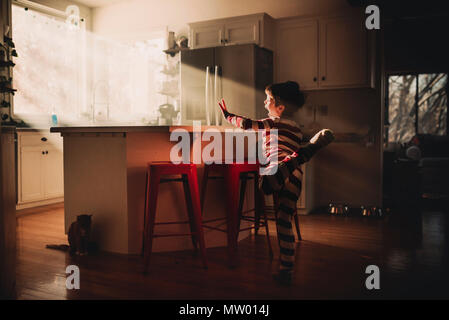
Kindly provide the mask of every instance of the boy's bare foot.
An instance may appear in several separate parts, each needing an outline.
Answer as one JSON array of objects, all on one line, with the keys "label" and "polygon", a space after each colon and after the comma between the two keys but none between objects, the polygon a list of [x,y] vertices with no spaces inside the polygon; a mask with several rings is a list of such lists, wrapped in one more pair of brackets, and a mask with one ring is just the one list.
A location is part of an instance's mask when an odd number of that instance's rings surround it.
[{"label": "boy's bare foot", "polygon": [[336,139],[333,133],[330,129],[324,129],[320,131],[315,135],[315,136],[311,138],[310,143],[314,144],[320,148],[320,149],[326,146]]}]

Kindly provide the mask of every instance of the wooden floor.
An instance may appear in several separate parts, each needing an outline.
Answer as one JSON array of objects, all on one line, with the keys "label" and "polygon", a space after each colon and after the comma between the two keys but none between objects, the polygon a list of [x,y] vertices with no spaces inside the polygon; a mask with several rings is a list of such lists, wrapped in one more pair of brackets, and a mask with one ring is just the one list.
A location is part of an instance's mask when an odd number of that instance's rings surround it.
[{"label": "wooden floor", "polygon": [[[53,205],[42,208],[23,210],[18,217],[17,240],[17,299],[283,299],[356,299],[449,298],[449,216],[441,211],[388,217],[380,220],[357,217],[341,217],[324,214],[300,216],[300,224],[304,241],[297,242],[297,248],[294,284],[286,288],[278,285],[271,279],[271,272],[275,270],[279,251],[273,225],[271,238],[274,245],[275,260],[269,259],[264,235],[252,236],[239,243],[240,266],[234,269],[227,268],[226,248],[212,248],[207,250],[209,268],[205,271],[201,266],[201,259],[193,255],[191,251],[154,254],[149,274],[142,275],[142,258],[138,256],[126,256],[102,253],[74,258],[63,252],[46,249],[45,245],[51,243],[67,243],[63,230],[63,205]],[[80,267],[81,283],[79,290],[67,290],[65,268],[72,263]],[[373,264],[380,268],[380,290],[367,290],[365,286],[365,268]]]}]

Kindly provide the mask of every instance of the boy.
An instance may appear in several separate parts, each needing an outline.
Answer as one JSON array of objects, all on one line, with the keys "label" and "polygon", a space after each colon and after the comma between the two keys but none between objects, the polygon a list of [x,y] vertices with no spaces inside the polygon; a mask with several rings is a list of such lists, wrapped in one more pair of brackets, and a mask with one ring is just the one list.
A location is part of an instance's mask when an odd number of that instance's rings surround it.
[{"label": "boy", "polygon": [[[291,218],[296,209],[296,204],[301,191],[302,172],[300,168],[301,164],[306,162],[319,150],[335,139],[331,131],[326,128],[315,135],[307,146],[300,146],[303,140],[303,135],[298,125],[292,119],[294,112],[303,106],[305,99],[296,82],[288,81],[267,86],[265,90],[266,96],[264,106],[268,113],[268,118],[261,120],[253,120],[229,113],[223,99],[219,105],[224,116],[227,121],[237,127],[244,129],[264,130],[263,138],[264,142],[263,149],[269,163],[264,167],[269,174],[262,176],[259,185],[265,194],[271,194],[277,191],[279,198],[279,206],[276,224],[280,250],[280,259],[279,272],[273,276],[280,284],[287,285],[291,284],[292,273],[295,257],[295,241],[292,229]],[[270,129],[278,129],[277,145],[270,142],[274,139],[270,135]]]}]

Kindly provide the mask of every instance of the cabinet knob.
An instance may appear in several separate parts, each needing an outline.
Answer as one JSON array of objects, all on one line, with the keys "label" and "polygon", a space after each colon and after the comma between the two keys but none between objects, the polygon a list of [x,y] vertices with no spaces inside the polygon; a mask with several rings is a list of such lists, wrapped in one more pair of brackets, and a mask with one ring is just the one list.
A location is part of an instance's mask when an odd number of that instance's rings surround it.
[{"label": "cabinet knob", "polygon": [[315,83],[317,81],[317,77],[314,77],[313,80]]},{"label": "cabinet knob", "polygon": [[48,151],[45,151],[45,154],[48,154]]},{"label": "cabinet knob", "polygon": [[326,78],[324,75],[322,78],[323,81],[327,79]]},{"label": "cabinet knob", "polygon": [[45,153],[43,150],[42,152],[43,156]]},{"label": "cabinet knob", "polygon": [[41,141],[45,141],[44,142],[48,140],[46,139],[48,138],[45,137],[41,138]]}]

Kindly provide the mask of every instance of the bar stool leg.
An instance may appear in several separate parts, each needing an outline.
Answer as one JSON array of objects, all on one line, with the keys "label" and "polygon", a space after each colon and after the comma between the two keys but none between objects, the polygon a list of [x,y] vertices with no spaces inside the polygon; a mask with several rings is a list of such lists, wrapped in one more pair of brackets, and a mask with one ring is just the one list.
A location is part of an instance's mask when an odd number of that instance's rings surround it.
[{"label": "bar stool leg", "polygon": [[207,186],[209,171],[209,165],[205,164],[204,167],[204,171],[203,178],[200,201],[201,201],[201,212],[203,213],[205,197]]},{"label": "bar stool leg", "polygon": [[227,223],[228,253],[229,257],[230,267],[236,267],[238,263],[237,249],[238,231],[237,233],[238,217],[238,198],[239,176],[236,170],[232,168],[226,171],[225,176],[225,180],[227,191],[227,207],[228,205]]},{"label": "bar stool leg", "polygon": [[[263,214],[264,221],[267,240],[268,250],[269,248],[269,254],[270,258],[273,258],[273,252],[269,233],[268,220],[265,210],[264,196],[262,192],[258,187],[256,183],[255,190],[255,202],[256,200],[255,206],[257,215],[259,218],[259,220],[256,222],[259,227],[260,222],[260,212],[264,213]],[[257,182],[258,176],[257,174],[255,177],[255,182]]]},{"label": "bar stool leg", "polygon": [[[274,210],[275,220],[276,230],[277,228],[277,221],[279,206],[279,197],[278,193],[273,193],[273,200]],[[280,248],[280,240],[278,236],[278,244]]]},{"label": "bar stool leg", "polygon": [[263,201],[263,196],[261,196],[260,191],[258,187],[258,179],[259,175],[256,171],[254,174],[254,189],[255,211],[255,236],[256,234],[257,236],[260,225],[260,215],[261,211],[265,212],[262,206],[262,208],[261,209],[261,204],[264,200]]},{"label": "bar stool leg", "polygon": [[146,173],[145,184],[145,191],[144,210],[143,218],[144,218],[143,224],[143,228],[144,230],[142,238],[141,254],[142,258],[144,256],[145,244],[145,236],[147,220],[146,214],[147,210],[147,206],[149,197],[149,178],[148,169]]},{"label": "bar stool leg", "polygon": [[195,226],[195,230],[199,244],[204,268],[207,268],[207,262],[205,246],[204,235],[202,225],[201,208],[199,191],[198,187],[198,183],[196,167],[190,169],[188,176],[188,184],[190,189],[194,219]]},{"label": "bar stool leg", "polygon": [[198,243],[197,234],[198,230],[197,232],[195,225],[194,210],[193,212],[192,196],[188,181],[189,179],[188,175],[183,174],[182,176],[183,182],[183,187],[186,205],[187,210],[188,214],[190,227],[192,235],[191,234],[192,242],[193,245],[196,253],[197,250],[197,241]]},{"label": "bar stool leg", "polygon": [[149,266],[152,249],[152,246],[154,230],[155,218],[157,206],[157,200],[158,192],[160,177],[158,173],[151,172],[151,178],[149,178],[149,199],[147,200],[146,215],[146,221],[147,221],[145,229],[145,239],[144,262],[144,272],[147,272],[148,266]]},{"label": "bar stool leg", "polygon": [[[243,173],[243,178],[241,181],[240,188],[239,203],[238,210],[239,214],[238,221],[238,225],[237,230],[240,230],[240,226],[241,222],[243,207],[245,197],[247,181],[247,174],[245,173]],[[238,238],[238,233],[237,236]]]}]

